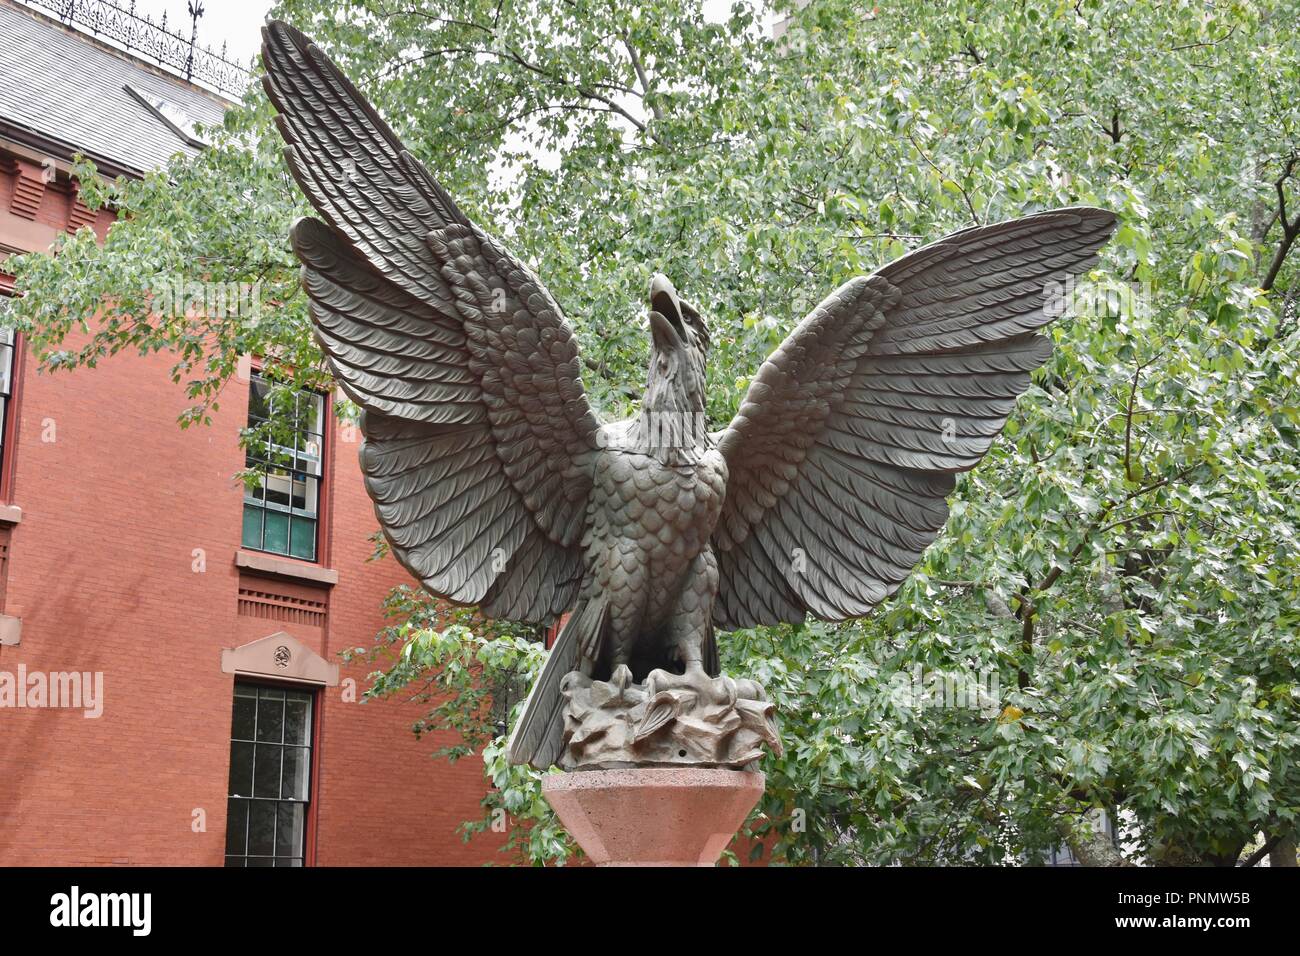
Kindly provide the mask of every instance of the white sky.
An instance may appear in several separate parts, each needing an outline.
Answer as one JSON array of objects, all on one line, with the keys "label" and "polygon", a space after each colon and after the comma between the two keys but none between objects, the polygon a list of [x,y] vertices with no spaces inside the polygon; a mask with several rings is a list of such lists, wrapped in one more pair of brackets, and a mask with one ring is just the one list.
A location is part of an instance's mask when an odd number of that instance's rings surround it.
[{"label": "white sky", "polygon": [[[219,52],[223,42],[228,43],[228,57],[244,65],[260,50],[260,28],[267,12],[272,5],[272,0],[203,0],[204,14],[199,23],[199,43]],[[137,13],[147,15],[157,24],[165,11],[168,18],[168,28],[187,36],[190,21],[186,0],[136,0]]]}]

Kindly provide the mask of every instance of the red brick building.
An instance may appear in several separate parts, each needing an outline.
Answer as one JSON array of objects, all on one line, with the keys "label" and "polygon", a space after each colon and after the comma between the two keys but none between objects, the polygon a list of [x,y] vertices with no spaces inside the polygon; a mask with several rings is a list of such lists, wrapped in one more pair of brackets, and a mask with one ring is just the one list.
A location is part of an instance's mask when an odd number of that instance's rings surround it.
[{"label": "red brick building", "polygon": [[[339,649],[368,646],[382,624],[381,599],[408,576],[394,561],[367,562],[376,521],[362,485],[355,451],[326,407],[316,413],[320,431],[295,450],[295,473],[270,477],[251,495],[234,477],[246,464],[237,434],[250,420],[250,381],[230,381],[211,426],[179,429],[176,416],[191,402],[168,378],[172,357],[118,355],[93,370],[43,375],[21,341],[0,345],[0,389],[5,396],[0,453],[0,864],[343,865],[465,864],[495,857],[489,840],[464,844],[455,828],[478,813],[484,785],[480,762],[430,760],[440,741],[417,741],[409,730],[419,708],[399,702],[359,702],[368,666],[340,666]],[[112,214],[87,210],[67,174],[73,152],[84,152],[108,175],[138,175],[175,153],[196,151],[184,121],[212,122],[226,105],[219,96],[9,0],[0,0],[0,295],[13,288],[2,261],[10,254],[47,249],[59,231],[89,225],[103,236]]]}]

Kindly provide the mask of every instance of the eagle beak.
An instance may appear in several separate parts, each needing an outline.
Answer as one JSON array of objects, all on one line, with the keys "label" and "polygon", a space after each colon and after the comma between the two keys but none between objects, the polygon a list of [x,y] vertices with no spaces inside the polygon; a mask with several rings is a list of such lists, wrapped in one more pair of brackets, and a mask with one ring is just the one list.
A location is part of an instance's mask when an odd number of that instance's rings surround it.
[{"label": "eagle beak", "polygon": [[666,276],[656,273],[652,278],[650,285],[650,300],[651,310],[649,318],[652,336],[657,350],[669,350],[682,347],[687,342],[681,304],[675,289]]}]

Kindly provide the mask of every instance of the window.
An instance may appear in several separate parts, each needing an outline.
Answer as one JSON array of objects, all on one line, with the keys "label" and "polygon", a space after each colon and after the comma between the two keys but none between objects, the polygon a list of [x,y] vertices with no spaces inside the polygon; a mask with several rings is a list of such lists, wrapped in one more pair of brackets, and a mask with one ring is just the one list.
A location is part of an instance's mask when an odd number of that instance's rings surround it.
[{"label": "window", "polygon": [[233,708],[226,847],[226,865],[233,867],[262,866],[303,866],[307,812],[310,791],[313,694],[309,692],[236,682]]},{"label": "window", "polygon": [[[317,560],[318,518],[323,440],[322,431],[324,396],[314,392],[299,392],[292,396],[294,407],[281,417],[289,421],[288,433],[275,435],[285,443],[271,439],[255,449],[250,447],[245,466],[259,475],[256,485],[245,488],[242,541],[244,547],[312,561]],[[250,427],[264,426],[271,419],[273,410],[270,383],[255,373],[251,382],[248,423]]]},{"label": "window", "polygon": [[0,293],[0,469],[3,466],[10,436],[9,415],[15,369],[15,333],[13,328],[7,325],[9,305],[9,298]]}]

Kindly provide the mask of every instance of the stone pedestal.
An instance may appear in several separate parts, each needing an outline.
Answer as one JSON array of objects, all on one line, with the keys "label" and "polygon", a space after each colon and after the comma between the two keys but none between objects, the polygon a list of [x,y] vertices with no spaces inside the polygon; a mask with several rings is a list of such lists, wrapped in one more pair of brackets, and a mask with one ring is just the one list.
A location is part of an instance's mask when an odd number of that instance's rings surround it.
[{"label": "stone pedestal", "polygon": [[595,864],[601,866],[713,866],[762,794],[765,781],[762,772],[704,768],[666,767],[582,771],[549,775],[543,780],[543,793],[564,826]]}]

